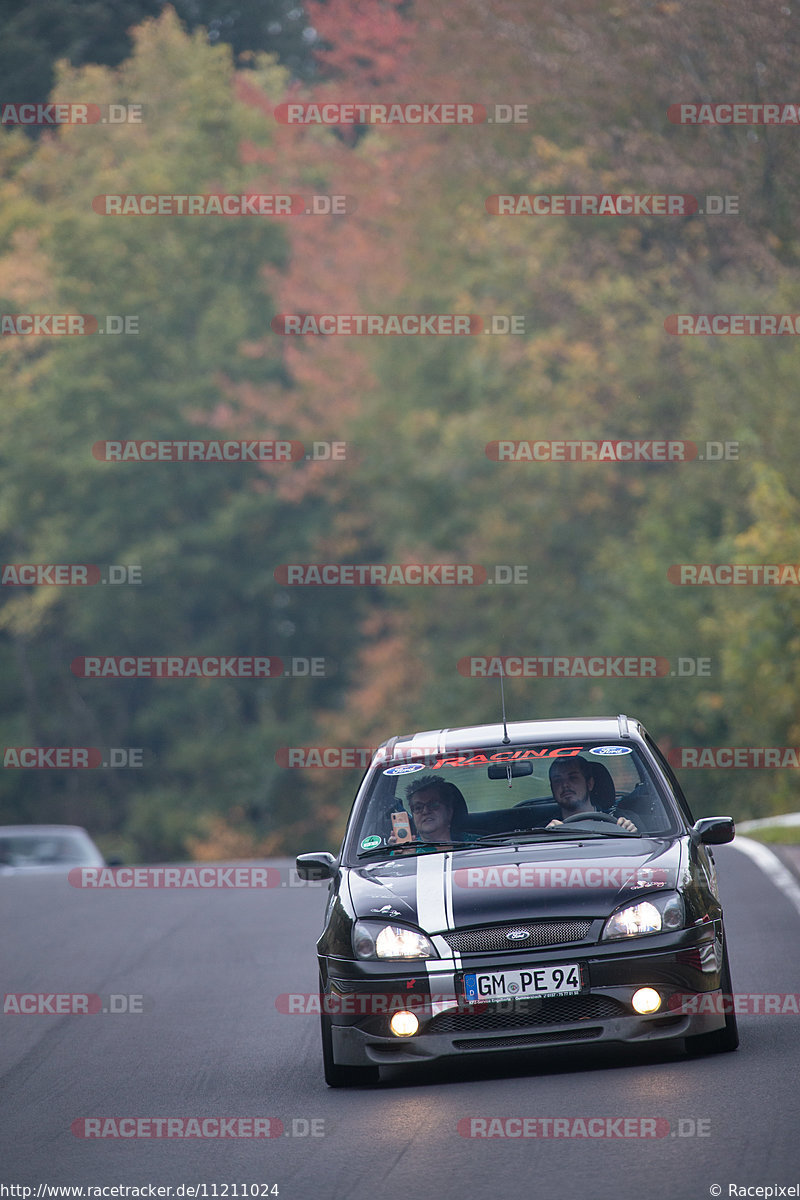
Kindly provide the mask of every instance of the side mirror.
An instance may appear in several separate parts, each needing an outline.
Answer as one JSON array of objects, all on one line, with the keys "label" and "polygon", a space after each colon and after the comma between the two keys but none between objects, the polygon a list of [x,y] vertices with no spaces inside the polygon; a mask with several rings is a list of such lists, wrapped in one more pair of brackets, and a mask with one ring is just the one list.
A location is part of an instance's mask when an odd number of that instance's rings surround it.
[{"label": "side mirror", "polygon": [[732,841],[735,835],[735,827],[734,818],[727,816],[713,816],[699,819],[694,825],[691,832],[695,838],[703,844],[710,845],[726,844]]},{"label": "side mirror", "polygon": [[299,855],[296,859],[296,869],[299,877],[308,881],[320,881],[333,878],[337,870],[337,860],[330,852],[315,852]]}]

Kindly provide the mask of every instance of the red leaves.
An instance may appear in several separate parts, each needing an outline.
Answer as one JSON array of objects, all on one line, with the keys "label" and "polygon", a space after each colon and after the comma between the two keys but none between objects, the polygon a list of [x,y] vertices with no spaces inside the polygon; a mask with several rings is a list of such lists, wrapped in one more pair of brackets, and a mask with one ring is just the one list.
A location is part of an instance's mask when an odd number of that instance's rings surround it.
[{"label": "red leaves", "polygon": [[356,91],[360,88],[374,89],[395,82],[401,74],[405,58],[419,33],[412,20],[400,13],[408,7],[406,0],[331,0],[328,4],[310,0],[305,6],[308,17],[325,46],[316,53],[327,76],[345,78],[349,89]]}]

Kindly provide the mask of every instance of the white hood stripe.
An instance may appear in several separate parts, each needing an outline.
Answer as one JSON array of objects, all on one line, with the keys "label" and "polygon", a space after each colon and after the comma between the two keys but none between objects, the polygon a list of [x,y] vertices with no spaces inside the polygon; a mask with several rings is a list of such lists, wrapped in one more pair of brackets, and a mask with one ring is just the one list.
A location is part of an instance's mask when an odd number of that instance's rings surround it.
[{"label": "white hood stripe", "polygon": [[423,854],[416,855],[416,892],[417,918],[421,929],[427,933],[437,932],[448,928],[445,901],[445,871],[446,855],[437,853]]},{"label": "white hood stripe", "polygon": [[445,906],[447,925],[447,929],[455,929],[455,922],[453,902],[453,853],[448,853],[444,856],[446,860],[445,871]]},{"label": "white hood stripe", "polygon": [[[453,886],[452,853],[429,854],[421,854],[416,857],[416,890],[417,920],[421,929],[429,935],[455,928],[453,908]],[[441,937],[435,937],[434,941],[440,953],[445,953],[448,957],[444,960],[429,960],[426,964],[429,974],[441,971],[443,967],[461,969],[461,956],[451,951]]]}]

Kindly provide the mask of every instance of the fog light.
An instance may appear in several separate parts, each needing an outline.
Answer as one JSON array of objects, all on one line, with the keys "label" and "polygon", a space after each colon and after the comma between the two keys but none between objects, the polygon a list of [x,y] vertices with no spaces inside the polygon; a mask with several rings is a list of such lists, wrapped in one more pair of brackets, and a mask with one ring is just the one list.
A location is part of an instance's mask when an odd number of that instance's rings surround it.
[{"label": "fog light", "polygon": [[409,1011],[398,1011],[392,1017],[390,1023],[390,1028],[393,1034],[399,1037],[406,1037],[414,1035],[417,1031],[419,1027],[419,1022],[415,1014]]},{"label": "fog light", "polygon": [[631,1001],[633,1007],[636,1012],[642,1015],[650,1014],[657,1011],[661,1006],[661,997],[657,991],[649,987],[645,987],[637,990],[634,994]]}]

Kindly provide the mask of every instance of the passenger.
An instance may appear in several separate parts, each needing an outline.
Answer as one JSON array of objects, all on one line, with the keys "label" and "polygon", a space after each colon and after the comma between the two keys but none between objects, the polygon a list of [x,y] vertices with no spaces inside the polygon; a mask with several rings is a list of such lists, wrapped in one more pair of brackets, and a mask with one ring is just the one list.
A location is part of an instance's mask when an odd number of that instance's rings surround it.
[{"label": "passenger", "polygon": [[[451,843],[455,840],[474,840],[458,828],[467,814],[466,802],[460,790],[453,784],[436,775],[423,775],[411,783],[406,790],[406,805],[412,817],[417,831],[411,840],[418,841]],[[407,841],[393,834],[386,840],[393,845],[407,845]]]},{"label": "passenger", "polygon": [[[595,785],[591,764],[579,756],[572,758],[556,758],[550,767],[549,776],[553,797],[560,807],[563,818],[582,813],[590,813],[598,811],[592,795]],[[617,817],[616,822],[620,827],[629,832],[638,832],[636,825],[625,817]],[[554,818],[545,828],[550,829],[556,828],[565,822]]]}]

